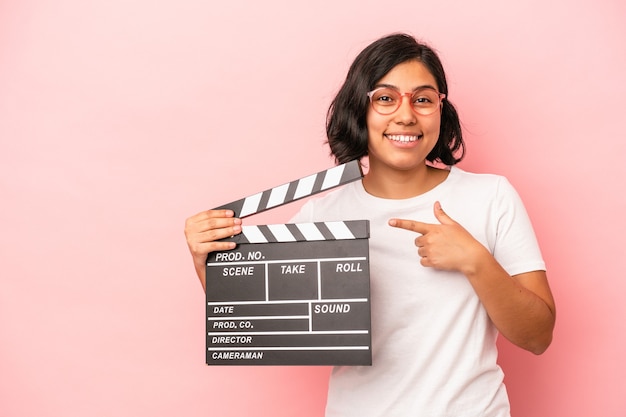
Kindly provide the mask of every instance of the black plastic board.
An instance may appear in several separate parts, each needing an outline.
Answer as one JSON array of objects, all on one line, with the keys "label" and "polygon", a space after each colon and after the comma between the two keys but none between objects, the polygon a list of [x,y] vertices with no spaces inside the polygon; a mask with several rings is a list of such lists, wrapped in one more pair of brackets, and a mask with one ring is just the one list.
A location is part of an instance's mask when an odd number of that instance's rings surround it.
[{"label": "black plastic board", "polygon": [[[210,253],[207,262],[206,312],[207,316],[207,347],[206,364],[211,365],[371,365],[371,335],[369,269],[369,223],[363,219],[358,221],[257,226],[253,234],[248,229],[231,239],[240,242],[235,250]],[[290,234],[290,242],[280,241]],[[260,240],[267,243],[247,243]]]}]

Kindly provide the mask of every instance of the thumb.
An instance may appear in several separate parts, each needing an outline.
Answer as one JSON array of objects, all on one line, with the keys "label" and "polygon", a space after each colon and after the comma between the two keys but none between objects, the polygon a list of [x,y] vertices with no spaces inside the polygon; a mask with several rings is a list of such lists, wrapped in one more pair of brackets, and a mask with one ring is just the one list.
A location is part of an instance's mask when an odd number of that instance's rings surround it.
[{"label": "thumb", "polygon": [[452,224],[456,224],[456,223],[452,218],[447,215],[443,209],[440,202],[436,201],[434,205],[434,212],[435,216],[440,223],[443,224],[451,225]]}]

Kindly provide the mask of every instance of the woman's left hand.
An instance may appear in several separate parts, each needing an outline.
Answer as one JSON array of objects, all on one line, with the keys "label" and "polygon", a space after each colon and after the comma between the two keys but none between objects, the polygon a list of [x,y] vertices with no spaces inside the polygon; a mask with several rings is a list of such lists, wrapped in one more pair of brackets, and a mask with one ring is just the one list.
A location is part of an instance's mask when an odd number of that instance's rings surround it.
[{"label": "woman's left hand", "polygon": [[440,203],[436,202],[434,206],[434,212],[439,224],[431,224],[409,220],[392,219],[388,222],[391,226],[406,229],[421,234],[414,240],[423,266],[444,270],[457,271],[463,273],[468,279],[497,329],[512,343],[536,354],[542,354],[551,343],[556,314],[555,305],[544,270],[529,271],[512,277],[508,274],[483,245],[458,223],[451,219],[442,209]]},{"label": "woman's left hand", "polygon": [[434,205],[434,214],[440,224],[432,224],[411,220],[394,218],[389,220],[389,225],[421,234],[414,241],[423,266],[443,270],[464,272],[474,264],[477,258],[486,254],[487,249],[479,242],[464,228],[445,213],[440,204],[437,200]]}]

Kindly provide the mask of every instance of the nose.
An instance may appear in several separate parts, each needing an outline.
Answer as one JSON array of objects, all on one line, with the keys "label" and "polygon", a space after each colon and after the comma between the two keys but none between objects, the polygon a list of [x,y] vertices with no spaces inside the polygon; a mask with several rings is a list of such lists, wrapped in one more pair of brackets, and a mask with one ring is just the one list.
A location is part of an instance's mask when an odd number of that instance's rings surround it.
[{"label": "nose", "polygon": [[395,123],[408,125],[417,123],[417,118],[412,106],[411,100],[413,94],[408,92],[401,95],[401,100],[400,105],[394,115]]}]

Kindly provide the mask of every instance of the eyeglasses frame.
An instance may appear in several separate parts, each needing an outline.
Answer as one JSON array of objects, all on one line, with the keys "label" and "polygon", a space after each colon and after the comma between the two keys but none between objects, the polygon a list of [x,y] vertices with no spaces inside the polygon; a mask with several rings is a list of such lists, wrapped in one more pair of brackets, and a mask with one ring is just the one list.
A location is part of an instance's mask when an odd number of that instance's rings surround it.
[{"label": "eyeglasses frame", "polygon": [[[433,88],[427,87],[422,87],[412,91],[402,93],[397,89],[393,87],[387,86],[381,86],[367,93],[372,109],[377,113],[381,115],[390,115],[394,113],[399,110],[402,104],[403,99],[406,95],[410,100],[417,90],[431,90],[438,94],[439,101],[439,105],[434,107],[433,111],[427,114],[419,113],[413,105],[410,106],[414,113],[418,115],[427,116],[434,114],[436,111],[437,107],[441,107],[447,94],[441,93]],[[395,109],[389,113],[382,113],[375,108],[373,101],[373,97],[374,93],[382,89],[389,89],[397,91],[400,96],[400,100],[399,103]]]}]

